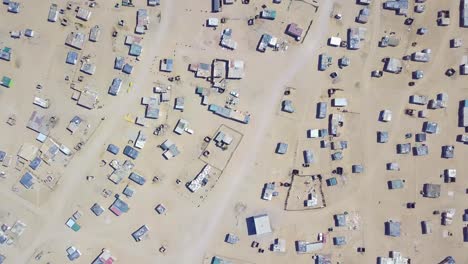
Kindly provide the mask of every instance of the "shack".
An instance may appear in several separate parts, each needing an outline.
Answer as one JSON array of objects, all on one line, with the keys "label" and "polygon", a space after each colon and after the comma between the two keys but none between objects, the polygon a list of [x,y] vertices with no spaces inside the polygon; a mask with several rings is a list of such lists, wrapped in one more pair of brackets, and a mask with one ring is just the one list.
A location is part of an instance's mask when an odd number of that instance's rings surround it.
[{"label": "shack", "polygon": [[385,222],[385,235],[395,237],[400,237],[401,231],[401,223],[398,221],[388,220],[390,221]]},{"label": "shack", "polygon": [[433,184],[427,183],[423,185],[423,191],[422,193],[424,197],[431,198],[436,198],[440,197],[441,185],[439,184]]}]

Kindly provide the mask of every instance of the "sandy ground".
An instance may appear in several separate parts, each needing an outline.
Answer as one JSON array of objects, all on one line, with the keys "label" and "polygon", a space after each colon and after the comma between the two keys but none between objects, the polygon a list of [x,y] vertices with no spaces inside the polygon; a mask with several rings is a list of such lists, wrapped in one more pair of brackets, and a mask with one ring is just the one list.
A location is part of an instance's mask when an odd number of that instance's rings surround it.
[{"label": "sandy ground", "polygon": [[[0,8],[0,45],[13,47],[13,61],[0,61],[0,75],[13,77],[14,87],[0,89],[0,119],[5,120],[14,113],[18,122],[12,127],[1,121],[0,149],[15,157],[24,142],[40,146],[35,133],[25,127],[32,111],[36,110],[59,116],[59,121],[50,136],[71,148],[81,140],[87,141],[81,150],[75,152],[69,163],[56,162],[51,166],[43,164],[37,176],[55,175],[59,183],[52,189],[38,182],[32,190],[26,190],[17,182],[28,166],[1,168],[6,174],[0,181],[1,212],[0,222],[10,224],[19,219],[29,226],[13,246],[0,245],[0,253],[8,257],[6,263],[69,263],[64,249],[74,244],[83,254],[75,263],[90,263],[105,247],[122,263],[207,263],[214,254],[230,258],[236,263],[313,263],[311,255],[298,255],[294,248],[294,240],[316,241],[317,234],[333,226],[333,215],[346,211],[358,218],[355,230],[337,228],[327,234],[329,242],[333,236],[347,236],[347,246],[337,247],[328,242],[320,253],[331,255],[334,262],[359,263],[375,263],[377,256],[387,256],[390,250],[400,251],[414,263],[436,263],[451,254],[460,263],[468,262],[462,234],[462,214],[466,208],[466,146],[456,141],[456,136],[464,131],[457,126],[458,102],[468,96],[463,76],[445,77],[445,69],[458,66],[466,48],[449,49],[449,40],[458,37],[467,43],[466,30],[458,27],[458,1],[430,2],[424,14],[409,14],[416,19],[410,28],[403,24],[404,18],[382,8],[379,1],[373,2],[365,42],[360,50],[354,51],[326,46],[328,37],[338,35],[345,38],[347,28],[359,26],[353,21],[360,8],[351,0],[318,0],[318,13],[310,3],[295,1],[274,5],[264,0],[245,5],[238,1],[216,14],[210,14],[210,1],[163,1],[159,7],[146,7],[145,1],[135,0],[136,7],[115,8],[112,2],[99,2],[88,22],[73,19],[73,9],[65,14],[71,22],[67,27],[45,21],[51,1],[23,2],[20,14],[6,13],[6,5]],[[209,83],[187,71],[189,63],[210,62],[216,58],[245,60],[247,73],[244,79],[229,82],[228,88],[240,92],[239,109],[251,112],[252,122],[245,125],[216,116],[206,110],[195,93],[195,86],[209,87]],[[259,199],[265,182],[288,182],[292,168],[304,175],[322,174],[326,180],[337,166],[343,166],[346,174],[335,187],[323,187],[327,207],[315,210],[284,211],[287,188],[278,186],[279,195],[269,202]],[[239,131],[241,140],[210,192],[191,194],[183,184],[194,178],[206,163],[199,157],[205,147],[204,136],[212,137],[222,124]],[[347,97],[349,104],[339,140],[348,140],[343,161],[330,161],[330,149],[320,149],[319,140],[306,138],[306,129],[327,127],[327,121],[315,118],[316,102],[328,101],[327,88],[341,88],[336,97]],[[408,96],[417,93],[434,98],[439,91],[449,94],[449,106],[445,109],[428,111],[428,119],[439,124],[441,133],[428,136],[429,156],[396,155],[395,144],[408,142],[414,143],[414,139],[405,139],[405,133],[419,133],[425,120],[405,115],[404,108],[424,109],[408,103]],[[141,187],[126,179],[116,186],[106,178],[112,171],[108,165],[102,166],[100,161],[125,160],[123,155],[114,156],[104,150],[110,142],[123,148],[141,129],[149,138],[137,161],[135,171],[145,176],[148,182]],[[65,35],[74,30],[86,33],[96,24],[103,30],[97,43],[87,41],[80,55],[89,55],[97,67],[96,74],[78,82],[79,66],[65,65],[65,57],[70,48],[64,45]],[[148,8],[152,24],[143,39],[143,53],[139,62],[131,59],[135,72],[129,76],[112,68],[115,56],[127,56],[128,47],[123,45],[125,35],[133,33],[137,8]],[[124,116],[143,116],[145,107],[139,103],[142,96],[151,96],[156,82],[171,84],[172,101],[162,105],[162,116],[147,127],[140,127],[126,120]],[[370,71],[383,68],[382,57],[399,57],[430,47],[434,56],[430,63],[404,62],[404,71],[397,75],[387,73],[380,79],[370,78]],[[93,110],[84,109],[71,100],[72,90],[65,76],[70,76],[79,91],[87,86],[99,93],[99,107]],[[102,196],[103,188],[119,195],[127,184],[136,190],[134,197],[127,199],[131,210],[118,218],[107,209],[115,199]],[[274,233],[262,236],[248,236],[245,218],[262,213],[269,213]],[[290,43],[287,52],[254,51],[264,31]],[[299,43],[284,35],[285,26],[294,21],[305,29],[313,21],[305,41]],[[266,250],[275,238],[287,239],[287,253],[259,252],[249,246],[254,239]],[[279,15],[275,21],[258,20],[254,26],[248,26],[245,20],[258,14],[263,4],[276,9]],[[88,135],[70,134],[65,128],[76,114],[90,124]],[[234,52],[218,46],[221,30],[230,27],[239,47]],[[181,151],[181,155],[166,161],[159,146],[166,138],[174,141]],[[390,219],[402,221],[402,237],[392,238],[384,235],[384,222]],[[440,199],[423,198],[420,194],[423,183],[442,183]],[[432,215],[433,210],[457,209],[453,225],[440,226],[440,215]],[[377,48],[378,41],[391,31],[402,39],[398,47]],[[293,87],[290,97],[296,109],[294,114],[279,111],[286,87]],[[333,56],[334,64],[325,72],[317,72],[318,55],[324,51]],[[171,131],[181,117],[188,120],[195,134],[177,135]],[[77,209],[84,213],[78,221],[83,228],[75,233],[63,224]],[[438,27],[435,22],[437,10],[451,10],[452,24],[446,27]],[[122,77],[124,82],[121,92],[116,98],[106,94],[114,77]],[[457,183],[445,184],[439,176],[447,167],[458,170]],[[11,39],[8,32],[27,28],[35,30],[35,38]],[[308,168],[301,168],[303,149],[312,149],[317,161]],[[130,234],[144,224],[150,228],[149,236],[138,243],[133,240]],[[227,23],[214,30],[203,26],[208,17],[227,17]],[[174,73],[159,73],[159,59],[174,58]],[[455,159],[440,159],[441,145],[456,145]],[[52,104],[46,111],[31,104],[34,95],[49,98]],[[387,190],[387,180],[406,179],[405,189]],[[378,113],[384,109],[393,110],[393,120],[389,123],[378,122]],[[410,88],[411,71],[423,69],[426,76]],[[174,97],[185,96],[185,112],[172,110]],[[433,222],[433,234],[422,236],[420,224],[424,219]],[[389,131],[389,143],[376,144],[376,131]],[[241,241],[234,246],[223,242],[226,233],[236,233]],[[343,54],[351,59],[351,66],[339,70],[336,62]],[[89,209],[96,201],[107,210],[100,216],[94,216]],[[289,143],[287,155],[277,155],[274,151],[278,142]],[[154,127],[165,123],[170,127],[164,136],[152,135]],[[223,104],[227,94],[211,94],[209,102]],[[385,171],[386,162],[398,162],[402,169],[397,172]],[[351,174],[351,164],[364,164],[363,174]],[[162,202],[169,210],[165,215],[158,215],[153,209]],[[333,70],[339,73],[341,81],[334,83],[328,76]],[[430,32],[422,37],[415,30],[422,26]],[[405,209],[406,202],[417,202],[417,209]],[[181,81],[169,83],[167,77],[181,75]],[[331,17],[338,12],[344,16],[340,22]],[[366,247],[366,254],[356,253],[357,247]],[[443,238],[444,229],[452,232],[454,236]],[[124,27],[116,26],[119,19],[127,21]],[[112,39],[111,32],[118,28],[119,36]],[[168,249],[163,255],[157,250],[163,245]],[[88,175],[96,176],[94,181],[85,180]],[[329,108],[329,113],[339,113],[338,109]],[[66,8],[66,2],[59,2],[59,8]],[[151,184],[154,175],[161,180]],[[86,3],[76,0],[74,7]],[[36,84],[42,84],[44,88],[37,91]]]}]

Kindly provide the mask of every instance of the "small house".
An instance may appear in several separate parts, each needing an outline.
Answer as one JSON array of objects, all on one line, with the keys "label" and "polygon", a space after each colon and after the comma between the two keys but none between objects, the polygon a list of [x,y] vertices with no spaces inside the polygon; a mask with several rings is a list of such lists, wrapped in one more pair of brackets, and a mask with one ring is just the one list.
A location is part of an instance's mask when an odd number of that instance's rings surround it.
[{"label": "small house", "polygon": [[69,46],[77,49],[80,50],[83,48],[85,40],[85,34],[78,32],[70,32],[67,36],[66,41],[65,39],[65,44]]},{"label": "small house", "polygon": [[402,70],[402,65],[401,60],[394,58],[389,58],[386,62],[384,66],[384,71],[397,74],[401,72]]},{"label": "small house", "polygon": [[172,72],[173,70],[173,59],[164,59],[160,61],[160,71],[167,72]]},{"label": "small house", "polygon": [[286,30],[286,34],[292,37],[297,41],[300,41],[302,36],[303,30],[303,29],[299,27],[296,23],[292,23],[288,25]]},{"label": "small house", "polygon": [[253,217],[253,220],[255,229],[255,233],[256,235],[260,235],[267,234],[272,232],[269,216],[266,214],[260,214],[262,215],[257,215]]}]

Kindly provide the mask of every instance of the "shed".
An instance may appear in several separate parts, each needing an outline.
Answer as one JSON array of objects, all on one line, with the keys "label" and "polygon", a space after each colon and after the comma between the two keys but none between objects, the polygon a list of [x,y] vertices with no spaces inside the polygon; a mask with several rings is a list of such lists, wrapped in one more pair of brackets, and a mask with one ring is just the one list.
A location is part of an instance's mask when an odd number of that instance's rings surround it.
[{"label": "shed", "polygon": [[162,59],[160,62],[160,71],[167,72],[172,72],[173,70],[173,59]]},{"label": "shed", "polygon": [[281,143],[281,142],[277,144],[276,153],[279,154],[286,154],[286,153],[288,149],[288,144],[284,143]]},{"label": "shed", "polygon": [[35,178],[31,173],[27,172],[21,177],[20,182],[26,189],[31,189],[33,186],[35,182]]},{"label": "shed", "polygon": [[212,0],[212,12],[215,13],[220,12],[221,10],[222,4],[221,0]]},{"label": "shed", "polygon": [[327,103],[325,102],[319,102],[317,105],[317,112],[316,116],[318,119],[322,119],[326,117],[327,113]]},{"label": "shed", "polygon": [[429,198],[436,198],[440,197],[441,185],[439,184],[433,184],[427,183],[423,185],[423,196]]},{"label": "shed", "polygon": [[132,237],[138,242],[146,235],[149,230],[149,228],[145,225],[142,226],[134,232],[132,233]]},{"label": "shed", "polygon": [[446,146],[442,146],[442,157],[447,159],[455,157],[454,156],[454,151],[455,147],[452,145],[444,145]]},{"label": "shed", "polygon": [[94,205],[90,208],[93,213],[97,216],[99,216],[104,212],[104,208],[102,207],[97,203],[94,203],[96,204],[92,204]]},{"label": "shed", "polygon": [[378,131],[377,134],[377,142],[380,143],[387,143],[389,138],[389,135],[387,131]]},{"label": "shed", "polygon": [[182,111],[184,110],[185,101],[184,97],[177,97],[176,99],[175,97],[175,102],[174,109]]},{"label": "shed", "polygon": [[391,190],[396,189],[402,189],[404,186],[404,180],[398,179],[396,180],[392,180],[387,182],[388,188],[389,189]]},{"label": "shed", "polygon": [[329,38],[328,44],[331,46],[339,47],[341,44],[342,39],[341,38],[332,36],[332,37]]},{"label": "shed", "polygon": [[122,71],[125,73],[130,75],[131,74],[133,70],[133,66],[127,63],[123,66]]},{"label": "shed", "polygon": [[332,99],[332,106],[337,107],[346,107],[348,104],[348,102],[346,98],[336,98]]},{"label": "shed", "polygon": [[1,85],[7,88],[10,88],[13,84],[13,80],[10,78],[6,76],[3,76],[1,81]]},{"label": "shed", "polygon": [[97,42],[99,40],[101,32],[100,27],[97,25],[94,26],[90,29],[89,40],[93,42]]},{"label": "shed", "polygon": [[413,149],[413,155],[416,156],[425,156],[429,154],[429,149],[427,145],[425,144],[418,144],[420,145],[416,145]]},{"label": "shed", "polygon": [[132,159],[136,159],[138,157],[139,151],[130,146],[127,145],[124,149],[123,152],[123,154],[131,158]]},{"label": "shed", "polygon": [[67,54],[66,63],[69,64],[76,65],[78,58],[78,53],[74,51],[69,51]]},{"label": "shed", "polygon": [[407,154],[411,152],[411,143],[405,143],[403,144],[397,144],[397,153],[400,154]]},{"label": "shed", "polygon": [[107,148],[107,151],[115,155],[117,155],[119,151],[119,147],[113,144],[109,144]]},{"label": "shed", "polygon": [[136,43],[132,43],[130,46],[129,53],[129,55],[134,56],[140,56],[142,52],[142,46]]},{"label": "shed", "polygon": [[346,238],[343,236],[339,236],[337,237],[333,237],[333,243],[335,246],[339,246],[346,245]]},{"label": "shed", "polygon": [[282,105],[282,111],[285,112],[290,113],[294,113],[294,107],[291,100],[283,100]]},{"label": "shed", "polygon": [[427,121],[423,123],[423,132],[431,134],[439,133],[439,128],[437,123],[435,122]]},{"label": "shed", "polygon": [[303,153],[304,161],[304,165],[309,165],[314,162],[314,158],[313,154],[311,150],[304,150]]},{"label": "shed", "polygon": [[108,92],[110,95],[117,96],[121,88],[122,84],[122,79],[118,78],[114,78]]},{"label": "shed", "polygon": [[385,235],[395,237],[400,237],[401,231],[401,223],[397,221],[394,221],[390,220],[386,222],[385,223]]},{"label": "shed", "polygon": [[335,226],[338,227],[343,227],[347,225],[347,214],[343,213],[344,214],[338,214],[334,215]]},{"label": "shed", "polygon": [[230,233],[228,233],[225,238],[225,242],[231,244],[235,244],[239,241],[239,237],[237,235]]},{"label": "shed", "polygon": [[355,173],[362,173],[364,171],[364,167],[361,165],[352,165],[352,172]]},{"label": "shed", "polygon": [[390,110],[383,110],[380,112],[379,119],[380,121],[385,122],[390,122],[392,119],[392,111]]}]

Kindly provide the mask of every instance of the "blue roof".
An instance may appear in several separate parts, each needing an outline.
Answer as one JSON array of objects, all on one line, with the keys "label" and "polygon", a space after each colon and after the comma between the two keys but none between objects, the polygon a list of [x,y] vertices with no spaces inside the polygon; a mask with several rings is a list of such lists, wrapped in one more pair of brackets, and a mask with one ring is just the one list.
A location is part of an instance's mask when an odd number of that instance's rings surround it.
[{"label": "blue roof", "polygon": [[118,154],[119,150],[119,146],[118,148],[117,146],[113,144],[109,144],[107,148],[107,151],[115,155]]},{"label": "blue roof", "polygon": [[133,70],[133,66],[127,63],[127,64],[124,65],[122,71],[127,74],[131,74]]},{"label": "blue roof", "polygon": [[40,157],[37,157],[33,159],[29,165],[33,170],[36,170],[39,166],[41,164],[42,160]]},{"label": "blue roof", "polygon": [[78,53],[74,51],[69,51],[67,55],[66,62],[68,64],[76,65],[75,64],[77,63],[78,57]]},{"label": "blue roof", "polygon": [[31,173],[27,172],[21,177],[20,182],[26,189],[30,189],[34,184],[33,179],[33,175]]},{"label": "blue roof", "polygon": [[6,152],[2,151],[0,151],[0,162],[3,161],[5,156],[6,156]]},{"label": "blue roof", "polygon": [[139,151],[130,146],[127,145],[124,149],[123,151],[124,155],[125,155],[133,159],[136,159],[138,157]]},{"label": "blue roof", "polygon": [[146,179],[142,176],[136,173],[132,172],[129,177],[129,179],[130,179],[136,183],[140,185],[143,185],[146,181]]}]

